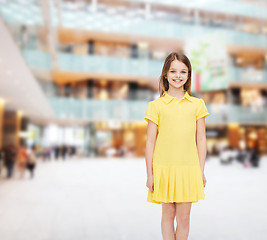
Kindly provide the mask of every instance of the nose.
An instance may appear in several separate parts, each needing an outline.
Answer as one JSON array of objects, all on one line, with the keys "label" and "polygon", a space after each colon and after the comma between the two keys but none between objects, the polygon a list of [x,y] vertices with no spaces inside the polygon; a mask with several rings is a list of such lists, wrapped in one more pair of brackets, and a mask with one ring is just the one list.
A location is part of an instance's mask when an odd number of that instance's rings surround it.
[{"label": "nose", "polygon": [[180,73],[178,71],[176,75],[177,75],[177,78],[180,78]]}]

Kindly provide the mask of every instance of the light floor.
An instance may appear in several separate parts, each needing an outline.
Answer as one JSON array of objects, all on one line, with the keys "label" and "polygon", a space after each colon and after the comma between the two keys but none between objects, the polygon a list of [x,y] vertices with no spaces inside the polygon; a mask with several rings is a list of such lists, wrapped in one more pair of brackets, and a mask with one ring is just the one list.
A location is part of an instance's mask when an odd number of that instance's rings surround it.
[{"label": "light floor", "polygon": [[[144,159],[71,159],[66,161],[38,162],[35,179],[30,180],[28,173],[22,181],[16,177],[10,180],[3,179],[4,171],[0,180],[0,240],[115,240],[161,240],[161,205],[146,202],[147,193],[146,182],[146,172]],[[205,189],[206,199],[192,204],[189,240],[262,240],[267,238],[267,157],[261,160],[261,165],[259,169],[245,168],[237,162],[227,166],[222,166],[216,158],[206,160],[206,170],[207,185]]]}]

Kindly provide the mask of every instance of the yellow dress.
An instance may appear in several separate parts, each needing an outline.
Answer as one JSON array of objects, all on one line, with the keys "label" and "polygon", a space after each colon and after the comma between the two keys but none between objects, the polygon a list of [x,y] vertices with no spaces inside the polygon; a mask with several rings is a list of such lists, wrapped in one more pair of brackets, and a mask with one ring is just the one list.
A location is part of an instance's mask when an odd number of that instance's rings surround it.
[{"label": "yellow dress", "polygon": [[177,98],[171,96],[165,91],[161,97],[148,103],[145,119],[146,121],[150,120],[157,124],[158,128],[158,133],[153,154],[153,161],[152,165],[154,181],[154,192],[148,191],[147,201],[158,204],[172,202],[196,202],[205,197],[202,176],[196,142],[196,121],[201,118],[209,115],[203,99],[198,98],[191,96],[186,92],[183,98],[178,102]]}]

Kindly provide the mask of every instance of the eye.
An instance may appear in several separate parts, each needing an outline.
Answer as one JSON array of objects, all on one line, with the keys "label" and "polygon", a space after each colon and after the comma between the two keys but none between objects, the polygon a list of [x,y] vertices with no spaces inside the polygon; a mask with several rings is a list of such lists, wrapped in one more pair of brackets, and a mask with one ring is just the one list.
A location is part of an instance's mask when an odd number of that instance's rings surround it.
[{"label": "eye", "polygon": [[176,71],[171,71],[169,72],[174,73]]},{"label": "eye", "polygon": [[187,73],[184,71],[182,71],[182,73]]}]

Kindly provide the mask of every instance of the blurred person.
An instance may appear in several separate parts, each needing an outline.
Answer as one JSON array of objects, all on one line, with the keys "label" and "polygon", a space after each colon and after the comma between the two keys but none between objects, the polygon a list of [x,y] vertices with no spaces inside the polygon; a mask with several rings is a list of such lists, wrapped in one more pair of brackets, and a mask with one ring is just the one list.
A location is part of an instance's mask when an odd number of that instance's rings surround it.
[{"label": "blurred person", "polygon": [[116,156],[118,157],[122,157],[123,155],[123,148],[118,146],[116,148]]},{"label": "blurred person", "polygon": [[244,163],[246,156],[246,143],[244,139],[242,139],[239,141],[239,145],[237,149],[238,150],[236,158],[237,161],[241,163]]},{"label": "blurred person", "polygon": [[0,146],[0,178],[1,176],[1,172],[3,164],[4,158],[4,153],[2,148]]},{"label": "blurred person", "polygon": [[46,150],[47,152],[47,148],[45,147],[44,147],[41,154],[43,162],[44,161],[46,161],[47,157]]},{"label": "blurred person", "polygon": [[67,147],[66,156],[69,158],[73,156],[72,147],[71,145],[67,145],[66,149]]},{"label": "blurred person", "polygon": [[252,167],[259,167],[260,155],[259,151],[257,147],[254,147],[256,148],[252,149],[250,157],[250,163]]},{"label": "blurred person", "polygon": [[68,148],[64,143],[61,148],[61,151],[62,159],[65,160],[68,154]]},{"label": "blurred person", "polygon": [[228,146],[226,146],[226,147],[222,149],[219,155],[220,161],[223,164],[227,164],[231,163],[233,159],[232,148]]},{"label": "blurred person", "polygon": [[76,156],[76,148],[77,147],[73,146],[71,148],[71,154],[72,156]]},{"label": "blurred person", "polygon": [[41,156],[42,152],[42,147],[40,145],[36,145],[35,148],[36,155],[37,157]]},{"label": "blurred person", "polygon": [[232,161],[236,159],[238,155],[238,149],[235,147],[229,147],[230,151],[230,161]]},{"label": "blurred person", "polygon": [[27,163],[27,168],[30,172],[31,178],[35,177],[34,176],[34,171],[36,163],[36,157],[34,149],[34,147],[30,147],[32,148],[28,149],[27,156],[28,154]]},{"label": "blurred person", "polygon": [[245,152],[242,148],[239,147],[238,149],[238,153],[236,159],[238,162],[243,163],[245,158],[246,153]]},{"label": "blurred person", "polygon": [[55,159],[57,160],[59,158],[60,152],[60,147],[57,145],[56,145],[54,150],[55,154]]},{"label": "blurred person", "polygon": [[78,147],[77,151],[76,149],[77,155],[79,158],[84,157],[84,151],[82,147]]},{"label": "blurred person", "polygon": [[7,178],[11,178],[13,176],[13,172],[14,166],[16,161],[17,151],[14,145],[13,144],[9,144],[4,150],[4,162],[7,169]]},{"label": "blurred person", "polygon": [[[146,160],[148,196],[146,201],[162,205],[161,231],[164,240],[188,240],[190,220],[190,214],[192,203],[205,198],[204,189],[206,181],[204,170],[207,148],[206,144],[205,119],[209,114],[204,101],[191,95],[191,76],[192,72],[190,60],[182,53],[171,53],[166,57],[160,78],[160,89],[161,93],[158,99],[149,102],[146,110],[145,119],[148,123],[145,156]],[[175,216],[177,221],[176,232],[174,228],[174,222]]]},{"label": "blurred person", "polygon": [[72,149],[72,155],[76,156],[76,146],[73,146]]},{"label": "blurred person", "polygon": [[215,143],[212,147],[211,155],[216,156],[220,155],[219,154],[219,149],[217,143]]},{"label": "blurred person", "polygon": [[127,153],[127,146],[125,145],[123,145],[121,149],[122,153],[122,157],[126,157]]},{"label": "blurred person", "polygon": [[135,151],[134,147],[130,146],[128,146],[127,151],[127,155],[125,156],[130,157],[135,157]]},{"label": "blurred person", "polygon": [[17,159],[19,173],[19,177],[22,179],[24,176],[27,164],[28,157],[27,152],[26,145],[24,144],[23,143],[18,152]]},{"label": "blurred person", "polygon": [[70,145],[69,147],[68,145],[67,152],[68,155],[71,159],[75,154],[75,148],[74,150],[75,147]]},{"label": "blurred person", "polygon": [[107,148],[105,152],[105,156],[110,157],[115,157],[117,153],[117,149],[113,147],[112,148],[111,146]]},{"label": "blurred person", "polygon": [[251,166],[251,165],[250,161],[252,152],[250,148],[247,146],[245,150],[243,165],[245,168],[246,166],[246,168]]},{"label": "blurred person", "polygon": [[43,160],[43,161],[50,160],[51,160],[51,148],[50,147],[47,147],[43,148],[43,154],[42,152]]},{"label": "blurred person", "polygon": [[53,152],[53,148],[50,146],[48,147],[47,148],[47,157],[50,161],[52,158]]}]

